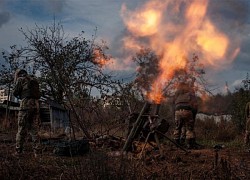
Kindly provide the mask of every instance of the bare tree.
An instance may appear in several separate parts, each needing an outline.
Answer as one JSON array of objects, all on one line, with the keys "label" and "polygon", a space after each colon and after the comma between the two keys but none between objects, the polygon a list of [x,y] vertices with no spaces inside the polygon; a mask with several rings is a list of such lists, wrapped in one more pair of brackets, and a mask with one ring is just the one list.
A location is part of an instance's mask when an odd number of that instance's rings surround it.
[{"label": "bare tree", "polygon": [[[20,32],[24,35],[27,45],[26,47],[15,48],[6,59],[8,59],[12,62],[19,62],[10,69],[24,68],[31,73],[36,74],[39,78],[44,95],[53,99],[60,103],[68,106],[74,113],[78,122],[82,120],[74,107],[74,100],[81,98],[83,101],[86,96],[90,96],[93,87],[103,93],[109,91],[113,83],[110,75],[103,72],[103,66],[109,61],[110,57],[105,52],[108,48],[103,40],[99,43],[96,42],[96,35],[92,35],[92,39],[88,40],[84,37],[84,32],[82,31],[78,36],[72,37],[65,34],[62,24],[54,22],[51,26],[41,26],[35,25],[34,29],[29,29],[25,30],[21,27]],[[84,128],[84,123],[79,123],[80,127],[89,138],[90,136],[85,126]],[[23,64],[21,68],[19,64]]]},{"label": "bare tree", "polygon": [[62,102],[65,94],[72,95],[74,93],[78,94],[81,92],[89,92],[93,86],[101,90],[106,85],[110,85],[110,76],[103,73],[102,66],[111,58],[104,53],[107,47],[103,41],[101,45],[95,42],[95,36],[90,40],[84,39],[84,32],[82,32],[76,37],[70,38],[65,35],[63,27],[60,23],[56,24],[55,22],[51,27],[40,27],[36,25],[35,29],[24,31],[26,30],[20,29],[26,40],[28,45],[28,46],[20,50],[27,64],[32,64],[33,70],[40,73],[41,80],[43,89],[46,90],[46,94],[51,96],[59,102]]},{"label": "bare tree", "polygon": [[159,66],[158,67],[160,57],[157,56],[152,50],[148,49],[142,49],[133,57],[133,61],[138,65],[136,77],[134,84],[137,88],[141,90],[150,91],[150,90],[152,83],[157,77],[160,71]]},{"label": "bare tree", "polygon": [[12,52],[10,53],[9,53],[6,51],[2,51],[2,56],[4,60],[4,62],[1,62],[0,79],[0,86],[4,87],[8,86],[12,86],[12,84],[14,80],[14,74],[16,69],[23,67],[25,67],[25,63],[18,60],[18,57],[19,51],[16,45],[14,45],[10,47],[10,48]]}]

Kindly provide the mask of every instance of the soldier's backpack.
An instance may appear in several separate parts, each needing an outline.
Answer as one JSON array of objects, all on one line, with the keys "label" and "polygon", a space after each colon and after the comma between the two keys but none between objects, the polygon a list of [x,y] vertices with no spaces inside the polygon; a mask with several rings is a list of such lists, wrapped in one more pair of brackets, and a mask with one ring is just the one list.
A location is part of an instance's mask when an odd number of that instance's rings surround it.
[{"label": "soldier's backpack", "polygon": [[33,76],[27,76],[27,83],[24,88],[24,96],[27,97],[31,98],[38,99],[41,97],[40,88],[40,86],[38,80]]},{"label": "soldier's backpack", "polygon": [[186,93],[179,94],[176,99],[175,103],[177,104],[182,103],[188,103],[186,104],[190,103],[191,99],[191,93],[189,92],[184,92]]},{"label": "soldier's backpack", "polygon": [[193,110],[195,111],[193,112],[197,111],[197,106],[198,104],[197,99],[194,93],[195,92],[188,92],[180,94],[179,94],[176,99],[175,102],[175,108],[177,109],[181,107],[185,109],[186,108]]}]

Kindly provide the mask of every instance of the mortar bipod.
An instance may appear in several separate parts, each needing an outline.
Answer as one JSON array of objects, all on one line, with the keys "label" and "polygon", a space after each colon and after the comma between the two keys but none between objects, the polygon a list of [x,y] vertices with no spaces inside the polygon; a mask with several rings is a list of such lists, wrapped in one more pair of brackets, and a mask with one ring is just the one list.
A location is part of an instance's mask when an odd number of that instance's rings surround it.
[{"label": "mortar bipod", "polygon": [[[170,138],[169,137],[164,134],[166,133],[161,132],[159,128],[163,124],[159,124],[165,122],[164,120],[160,120],[158,115],[154,115],[152,116],[148,116],[149,120],[149,122],[148,120],[150,130],[146,137],[145,142],[144,140],[144,145],[140,153],[140,159],[141,159],[145,148],[147,144],[147,143],[153,147],[155,147],[149,140],[150,136],[154,136],[153,137],[156,143],[157,147],[159,150],[161,157],[163,157],[163,150],[162,150],[160,142],[159,137],[164,138],[165,138],[174,144],[179,148],[183,150],[185,153],[189,153],[189,151],[180,145],[178,144]],[[146,123],[145,126],[147,126]],[[169,127],[169,124],[168,125]]]},{"label": "mortar bipod", "polygon": [[143,146],[141,154],[142,154],[144,150],[147,143],[148,143],[152,146],[153,146],[148,139],[153,136],[154,139],[162,156],[163,156],[163,153],[161,148],[160,147],[159,137],[164,137],[168,140],[187,153],[188,151],[184,148],[166,136],[165,134],[168,130],[169,126],[169,123],[164,119],[160,119],[159,116],[160,104],[156,104],[155,110],[153,116],[151,113],[151,104],[146,102],[143,107],[140,113],[138,114],[134,114],[136,119],[131,130],[130,129],[128,137],[123,147],[123,151],[127,153],[128,149],[132,147],[132,144],[135,139],[138,138],[140,132],[145,138],[146,136],[144,146]]}]

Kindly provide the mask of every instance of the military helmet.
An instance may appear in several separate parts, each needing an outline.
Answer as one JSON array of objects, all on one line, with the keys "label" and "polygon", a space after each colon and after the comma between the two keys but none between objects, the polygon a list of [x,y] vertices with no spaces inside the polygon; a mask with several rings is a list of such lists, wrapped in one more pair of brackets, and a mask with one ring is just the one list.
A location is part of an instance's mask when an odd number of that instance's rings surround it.
[{"label": "military helmet", "polygon": [[14,81],[15,83],[18,77],[22,77],[27,75],[27,71],[23,69],[17,69],[14,76]]},{"label": "military helmet", "polygon": [[27,75],[27,71],[23,69],[17,69],[15,73],[15,75],[19,77],[19,76],[23,75]]}]

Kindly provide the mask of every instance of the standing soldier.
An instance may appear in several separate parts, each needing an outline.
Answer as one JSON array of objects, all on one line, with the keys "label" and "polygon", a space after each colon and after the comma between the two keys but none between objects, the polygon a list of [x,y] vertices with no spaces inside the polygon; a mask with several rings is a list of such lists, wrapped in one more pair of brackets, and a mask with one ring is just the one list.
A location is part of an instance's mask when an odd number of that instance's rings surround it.
[{"label": "standing soldier", "polygon": [[38,126],[37,118],[39,111],[39,105],[38,101],[40,97],[40,93],[39,84],[35,77],[33,76],[28,75],[26,71],[22,69],[21,70],[17,70],[15,74],[15,86],[13,90],[13,94],[16,98],[21,99],[20,105],[20,109],[18,115],[18,131],[16,135],[16,155],[19,155],[23,153],[23,146],[28,132],[31,135],[33,143],[33,148],[35,156],[37,156],[38,151],[39,147]]},{"label": "standing soldier", "polygon": [[250,100],[246,105],[245,109],[246,123],[246,127],[244,141],[245,145],[248,146],[249,144],[250,129]]},{"label": "standing soldier", "polygon": [[196,149],[201,147],[196,142],[196,137],[194,129],[195,120],[195,116],[197,112],[197,101],[194,89],[186,82],[180,82],[178,86],[174,97],[175,115],[175,122],[176,126],[174,132],[174,138],[177,144],[183,144],[186,139],[187,143],[187,147],[190,149]]}]

